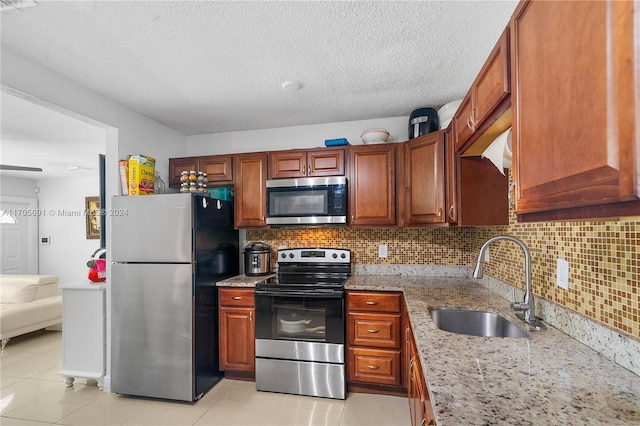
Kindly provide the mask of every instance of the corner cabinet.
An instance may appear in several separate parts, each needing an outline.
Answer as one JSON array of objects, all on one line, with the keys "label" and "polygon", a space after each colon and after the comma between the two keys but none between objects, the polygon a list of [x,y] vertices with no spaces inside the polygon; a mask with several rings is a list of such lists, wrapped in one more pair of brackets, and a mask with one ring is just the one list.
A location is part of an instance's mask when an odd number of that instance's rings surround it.
[{"label": "corner cabinet", "polygon": [[339,148],[333,149],[321,148],[320,149],[308,150],[277,151],[269,153],[269,166],[268,179],[331,176],[343,176],[345,172],[345,148]]},{"label": "corner cabinet", "polygon": [[266,193],[267,161],[267,153],[253,153],[249,154],[242,154],[234,156],[235,192],[235,228],[257,228],[266,226],[266,210],[267,206]]},{"label": "corner cabinet", "polygon": [[219,327],[220,331],[219,342],[220,369],[226,372],[225,376],[233,375],[233,372],[249,373],[249,378],[255,371],[255,302],[253,289],[219,288]]},{"label": "corner cabinet", "polygon": [[396,211],[396,157],[395,152],[397,144],[379,144],[381,145],[353,146],[348,148],[348,165],[349,217],[349,226],[392,226],[397,224]]},{"label": "corner cabinet", "polygon": [[[560,2],[532,1],[520,3],[511,20],[511,41],[514,90],[513,142],[514,148],[514,173],[516,184],[515,209],[521,221],[580,219],[640,214],[640,139],[638,126],[640,90],[640,27],[636,24],[640,11],[640,1],[607,1],[593,2]],[[566,30],[569,22],[572,30]]]}]

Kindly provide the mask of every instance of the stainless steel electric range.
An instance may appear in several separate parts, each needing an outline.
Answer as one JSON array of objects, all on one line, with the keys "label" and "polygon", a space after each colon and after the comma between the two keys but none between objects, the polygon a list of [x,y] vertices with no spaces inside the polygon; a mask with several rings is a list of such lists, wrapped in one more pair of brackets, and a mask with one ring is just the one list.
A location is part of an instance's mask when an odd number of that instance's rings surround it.
[{"label": "stainless steel electric range", "polygon": [[346,395],[345,370],[345,296],[344,285],[351,275],[350,251],[343,249],[319,248],[300,248],[296,249],[282,249],[278,251],[278,272],[276,276],[256,285],[255,293],[256,313],[256,390],[344,399]]}]

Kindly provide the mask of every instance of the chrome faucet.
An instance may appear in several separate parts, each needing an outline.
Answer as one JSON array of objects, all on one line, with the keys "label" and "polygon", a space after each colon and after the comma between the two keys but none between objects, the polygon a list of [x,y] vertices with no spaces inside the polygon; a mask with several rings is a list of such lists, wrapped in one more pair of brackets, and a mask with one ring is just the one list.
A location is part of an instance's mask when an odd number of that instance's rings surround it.
[{"label": "chrome faucet", "polygon": [[480,280],[483,276],[483,261],[485,252],[489,245],[496,241],[503,240],[511,241],[519,245],[523,250],[525,257],[525,274],[526,278],[525,285],[525,293],[523,302],[513,302],[511,305],[512,310],[519,312],[523,312],[523,320],[527,323],[533,326],[537,326],[535,310],[535,302],[531,282],[531,255],[526,245],[517,238],[503,235],[494,237],[486,241],[481,248],[476,266],[472,277]]}]

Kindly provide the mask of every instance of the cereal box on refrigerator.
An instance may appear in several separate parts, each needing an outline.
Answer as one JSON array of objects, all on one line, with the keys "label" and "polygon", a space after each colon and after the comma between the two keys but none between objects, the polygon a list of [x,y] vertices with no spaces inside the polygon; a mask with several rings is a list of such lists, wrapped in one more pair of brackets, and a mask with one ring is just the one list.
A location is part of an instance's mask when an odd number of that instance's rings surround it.
[{"label": "cereal box on refrigerator", "polygon": [[133,196],[138,195],[154,195],[155,168],[155,159],[151,157],[143,155],[137,155],[129,157],[129,195]]}]

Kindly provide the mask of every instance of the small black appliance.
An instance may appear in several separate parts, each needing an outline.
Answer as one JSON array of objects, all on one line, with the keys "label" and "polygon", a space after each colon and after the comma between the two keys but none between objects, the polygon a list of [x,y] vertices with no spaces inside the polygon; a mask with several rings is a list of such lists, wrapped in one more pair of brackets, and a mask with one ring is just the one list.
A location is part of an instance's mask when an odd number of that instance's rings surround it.
[{"label": "small black appliance", "polygon": [[427,107],[414,110],[411,114],[409,119],[408,134],[408,138],[411,139],[439,130],[439,121],[436,109]]}]

